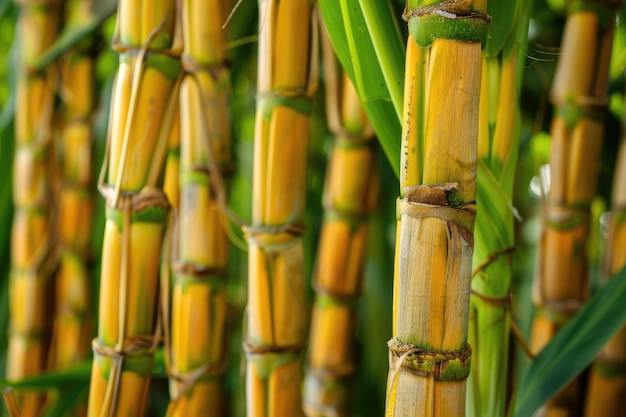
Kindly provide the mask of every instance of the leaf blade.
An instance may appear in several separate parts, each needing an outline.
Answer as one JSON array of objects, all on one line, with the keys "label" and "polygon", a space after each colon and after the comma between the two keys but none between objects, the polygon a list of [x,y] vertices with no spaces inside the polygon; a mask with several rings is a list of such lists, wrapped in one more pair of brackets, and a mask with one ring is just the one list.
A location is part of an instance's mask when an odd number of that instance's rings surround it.
[{"label": "leaf blade", "polygon": [[594,295],[585,305],[557,334],[535,358],[522,380],[516,399],[514,407],[514,417],[523,417],[531,415],[543,404],[593,361],[597,354],[608,341],[626,322],[626,311],[623,307],[623,301],[626,296],[626,267],[610,280],[608,284]]},{"label": "leaf blade", "polygon": [[[351,7],[346,0],[321,0],[319,4],[322,12],[323,18],[336,54],[344,70],[352,81],[356,88],[366,113],[377,135],[379,141],[391,165],[396,177],[399,177],[401,126],[401,122],[392,100],[391,95],[378,59],[373,44],[361,7]],[[400,65],[403,77],[404,66]]]}]

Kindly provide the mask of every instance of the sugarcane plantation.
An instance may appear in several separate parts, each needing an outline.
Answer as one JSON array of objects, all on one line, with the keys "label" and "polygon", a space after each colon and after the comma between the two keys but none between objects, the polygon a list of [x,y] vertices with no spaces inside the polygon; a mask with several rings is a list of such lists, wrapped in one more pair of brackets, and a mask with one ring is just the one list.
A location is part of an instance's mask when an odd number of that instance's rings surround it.
[{"label": "sugarcane plantation", "polygon": [[0,417],[623,417],[626,394],[626,92],[626,1],[603,0],[0,0],[0,183]]}]

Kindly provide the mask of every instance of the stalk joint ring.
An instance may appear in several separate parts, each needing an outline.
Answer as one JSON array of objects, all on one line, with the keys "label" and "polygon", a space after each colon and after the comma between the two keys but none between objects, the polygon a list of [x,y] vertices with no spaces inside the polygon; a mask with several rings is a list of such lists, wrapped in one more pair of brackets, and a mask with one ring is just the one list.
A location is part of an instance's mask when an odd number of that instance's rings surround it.
[{"label": "stalk joint ring", "polygon": [[136,336],[132,336],[123,341],[121,349],[116,346],[108,346],[103,344],[96,338],[93,339],[92,346],[94,353],[101,357],[106,357],[114,359],[120,359],[138,357],[148,357],[152,356],[156,347],[159,338],[154,335],[138,335]]},{"label": "stalk joint ring", "polygon": [[390,362],[390,367],[393,373],[397,373],[400,369],[408,370],[420,376],[433,378],[438,381],[460,381],[466,379],[469,375],[470,370],[471,348],[467,343],[461,350],[455,351],[432,351],[413,345],[402,342],[394,337],[387,344],[389,350]]},{"label": "stalk joint ring", "polygon": [[[147,208],[155,208],[170,209],[169,201],[166,195],[161,189],[149,187],[145,187],[138,191],[118,191],[110,185],[106,184],[99,185],[99,191],[104,198],[108,207],[120,211],[128,209],[133,213],[139,212]],[[119,192],[119,198],[115,199],[118,195],[115,191]]]},{"label": "stalk joint ring", "polygon": [[469,1],[445,0],[440,3],[416,7],[410,10],[405,8],[402,18],[408,23],[410,19],[435,15],[447,19],[477,19],[486,24],[492,20],[491,16],[485,13],[479,12],[472,9],[473,2]]},{"label": "stalk joint ring", "polygon": [[280,346],[272,345],[256,344],[248,339],[245,339],[242,344],[246,355],[251,355],[276,354],[300,354],[303,350],[306,344],[302,343],[297,344]]}]

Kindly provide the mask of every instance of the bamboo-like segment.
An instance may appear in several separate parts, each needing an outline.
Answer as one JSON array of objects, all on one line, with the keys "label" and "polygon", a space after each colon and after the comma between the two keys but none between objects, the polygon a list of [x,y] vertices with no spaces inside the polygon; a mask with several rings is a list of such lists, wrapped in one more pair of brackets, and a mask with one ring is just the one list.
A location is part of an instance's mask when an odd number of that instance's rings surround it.
[{"label": "bamboo-like segment", "polygon": [[[604,127],[604,119],[608,103],[607,92],[615,19],[615,9],[621,2],[617,0],[581,1],[571,4],[563,35],[561,50],[550,98],[556,110],[551,128],[552,142],[550,154],[550,183],[543,214],[544,221],[540,245],[540,261],[535,283],[534,301],[537,307],[531,338],[531,349],[536,352],[542,349],[567,320],[576,312],[588,297],[588,267],[587,242],[589,233],[590,205],[596,193],[597,174]],[[582,408],[581,379],[576,379],[545,406],[546,416],[579,415]]]},{"label": "bamboo-like segment", "polygon": [[176,5],[174,0],[158,2],[119,0],[115,47],[120,53],[120,62],[114,85],[111,109],[108,144],[102,174],[100,188],[107,202],[101,273],[98,334],[93,344],[94,352],[88,412],[90,416],[116,416],[143,415],[153,363],[153,352],[159,340],[156,322],[156,310],[159,266],[162,242],[169,204],[161,186],[169,132],[177,98],[176,89],[180,65]]},{"label": "bamboo-like segment", "polygon": [[[56,308],[53,331],[52,366],[61,369],[89,358],[92,338],[91,301],[91,276],[89,264],[89,247],[93,205],[92,180],[92,152],[93,132],[91,116],[95,106],[94,71],[94,42],[87,42],[67,52],[61,61],[61,72],[62,124],[58,149],[60,157],[59,167],[61,182],[58,215],[58,239],[61,252],[56,280]],[[90,0],[74,0],[68,3],[69,25],[88,19],[92,5]]]},{"label": "bamboo-like segment", "polygon": [[350,388],[349,381],[356,368],[356,362],[354,349],[357,313],[356,306],[362,291],[363,273],[367,244],[368,225],[367,220],[376,205],[378,190],[375,143],[372,129],[368,122],[353,84],[345,74],[340,83],[337,75],[336,62],[328,37],[324,37],[324,68],[329,126],[335,137],[326,176],[325,193],[323,198],[324,214],[314,280],[316,296],[313,312],[305,390],[304,406],[307,417],[336,417],[349,415],[350,401]]},{"label": "bamboo-like segment", "polygon": [[189,1],[182,3],[183,40],[184,44],[183,67],[187,72],[181,86],[180,101],[181,136],[180,141],[180,210],[178,218],[178,259],[173,263],[174,273],[171,324],[172,333],[169,371],[171,400],[168,415],[177,416],[203,416],[210,410],[211,415],[226,415],[226,400],[223,384],[227,355],[226,329],[226,277],[229,241],[224,228],[225,217],[220,204],[224,204],[223,178],[231,160],[228,102],[230,75],[224,56],[227,33],[222,27],[230,10],[230,3],[222,0],[210,1]]},{"label": "bamboo-like segment", "polygon": [[[13,196],[15,211],[12,227],[11,268],[9,286],[10,300],[9,304],[10,320],[6,378],[10,380],[17,380],[39,374],[46,369],[52,326],[52,316],[54,287],[52,278],[53,272],[50,263],[54,231],[52,215],[52,171],[53,155],[51,127],[54,103],[53,77],[50,69],[39,71],[31,69],[32,64],[57,38],[63,3],[59,0],[44,1],[20,1],[20,13],[16,32],[21,41],[16,93],[15,148]],[[36,416],[40,410],[43,399],[40,395],[29,393],[18,396],[17,400],[23,416]]]},{"label": "bamboo-like segment", "polygon": [[403,147],[401,155],[401,197],[398,201],[394,290],[393,337],[389,343],[390,367],[387,385],[386,416],[461,416],[465,414],[466,379],[468,375],[471,349],[467,343],[475,209],[479,103],[483,54],[482,45],[486,38],[488,18],[485,1],[447,2],[440,3],[409,1],[405,15],[409,24],[405,79],[403,122]]},{"label": "bamboo-like segment", "polygon": [[[590,373],[585,408],[585,417],[601,416],[606,417],[617,417],[623,415],[623,400],[626,396],[626,328],[622,328],[601,351]],[[626,202],[626,136],[623,129],[621,146],[619,151],[613,185],[611,211],[608,222],[603,269],[603,274],[608,278],[617,273],[626,266]]]},{"label": "bamboo-like segment", "polygon": [[473,261],[472,294],[470,300],[470,315],[469,342],[473,349],[471,369],[468,384],[467,414],[471,416],[497,417],[506,415],[507,380],[509,361],[509,338],[511,319],[510,311],[512,272],[512,253],[514,242],[514,228],[512,204],[514,183],[517,161],[520,128],[519,107],[519,65],[520,43],[525,43],[528,24],[529,2],[512,1],[504,3],[490,3],[488,10],[493,19],[490,27],[483,60],[480,104],[478,157],[485,169],[478,172],[477,213]]},{"label": "bamboo-like segment", "polygon": [[311,99],[316,87],[311,61],[315,37],[311,35],[312,3],[308,0],[279,1],[275,0],[260,0],[259,5],[258,101],[255,132],[252,225],[246,229],[249,252],[248,304],[244,345],[247,359],[246,374],[247,415],[251,417],[293,417],[302,415],[301,386],[302,379],[301,356],[306,341],[307,315],[302,239],[306,189],[306,168],[310,121]]}]

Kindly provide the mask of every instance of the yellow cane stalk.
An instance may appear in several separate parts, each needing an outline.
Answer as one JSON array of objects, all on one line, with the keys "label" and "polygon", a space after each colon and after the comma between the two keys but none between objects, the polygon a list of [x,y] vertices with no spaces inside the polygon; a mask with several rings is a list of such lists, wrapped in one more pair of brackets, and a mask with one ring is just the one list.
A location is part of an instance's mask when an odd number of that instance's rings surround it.
[{"label": "yellow cane stalk", "polygon": [[[585,408],[585,416],[617,417],[623,414],[623,400],[626,396],[626,328],[622,328],[601,351],[590,373]],[[603,275],[610,277],[619,272],[626,264],[626,200],[626,138],[623,127],[622,139],[615,172],[612,194],[612,210],[609,216],[603,268]]]},{"label": "yellow cane stalk", "polygon": [[[50,68],[41,71],[31,70],[33,63],[56,40],[62,9],[62,2],[58,0],[44,1],[21,1],[17,32],[21,41],[16,93],[15,146],[13,197],[15,211],[12,228],[11,268],[9,285],[10,301],[9,307],[10,321],[6,377],[10,380],[16,380],[37,375],[46,369],[52,324],[50,312],[52,308],[54,289],[52,278],[52,269],[49,264],[51,250],[53,246],[52,191],[51,187],[53,155],[51,128],[54,103],[54,78]],[[34,416],[39,414],[43,397],[31,393],[18,396],[17,400],[23,416]]]},{"label": "yellow cane stalk", "polygon": [[[59,244],[61,251],[59,268],[56,279],[56,308],[52,350],[54,354],[53,366],[60,369],[90,358],[90,344],[92,337],[92,321],[90,317],[91,277],[89,265],[89,246],[93,207],[92,182],[92,153],[93,131],[91,117],[95,105],[94,88],[94,62],[92,41],[87,43],[66,53],[61,62],[61,72],[62,124],[58,149],[60,156],[59,168],[61,182],[58,214]],[[72,0],[68,5],[70,12],[68,25],[76,24],[89,18],[92,5],[90,0]]]},{"label": "yellow cane stalk", "polygon": [[176,211],[179,207],[179,192],[180,194],[179,183],[180,155],[180,114],[178,106],[174,112],[168,142],[168,151],[166,159],[164,179],[163,189],[173,210]]},{"label": "yellow cane stalk", "polygon": [[174,273],[171,324],[172,333],[169,370],[171,399],[168,416],[200,416],[209,412],[216,416],[226,414],[226,400],[223,384],[227,358],[226,325],[226,274],[229,242],[224,227],[225,218],[220,204],[224,204],[224,192],[222,179],[231,160],[228,108],[228,95],[230,76],[224,55],[227,33],[222,27],[230,10],[230,2],[189,0],[182,3],[183,38],[184,44],[183,67],[187,72],[181,86],[180,101],[180,207],[178,219],[178,256],[173,265]]},{"label": "yellow cane stalk", "polygon": [[465,412],[466,381],[469,371],[471,349],[468,344],[468,316],[472,262],[475,209],[479,103],[483,54],[482,48],[487,32],[486,1],[440,2],[408,1],[405,17],[409,24],[404,93],[403,140],[400,183],[402,197],[398,199],[393,319],[393,337],[388,344],[390,351],[390,368],[387,385],[386,416],[462,416]]},{"label": "yellow cane stalk", "polygon": [[[608,104],[607,93],[615,18],[615,9],[621,2],[617,0],[575,1],[571,3],[562,41],[560,57],[555,75],[551,96],[556,112],[551,128],[552,142],[550,154],[550,183],[543,214],[544,222],[540,246],[540,262],[535,283],[534,298],[537,308],[531,338],[531,349],[536,352],[542,349],[562,326],[580,307],[589,296],[587,242],[589,234],[590,204],[596,193],[597,174],[604,127],[604,119]],[[546,405],[547,416],[575,415],[582,406],[581,379],[577,379]]]},{"label": "yellow cane stalk", "polygon": [[120,62],[115,81],[112,99],[108,143],[99,187],[106,199],[107,206],[102,258],[99,311],[98,335],[93,344],[94,352],[89,401],[89,416],[116,416],[143,415],[153,364],[153,352],[158,342],[156,309],[159,266],[162,242],[169,204],[160,184],[167,151],[168,135],[177,99],[176,88],[179,75],[177,9],[174,1],[119,0],[115,45],[120,54]]},{"label": "yellow cane stalk", "polygon": [[313,311],[307,373],[305,385],[305,412],[309,417],[326,416],[349,416],[350,396],[349,379],[355,371],[356,363],[354,348],[356,327],[356,304],[361,295],[368,229],[367,218],[376,206],[378,191],[375,144],[372,129],[368,122],[353,84],[345,74],[339,83],[336,67],[336,61],[329,38],[325,36],[323,42],[327,108],[329,126],[335,137],[327,171],[324,199],[324,221],[321,232],[314,285],[317,294]]},{"label": "yellow cane stalk", "polygon": [[306,341],[307,313],[302,239],[306,189],[306,167],[310,123],[311,99],[316,87],[312,69],[313,44],[316,40],[311,31],[313,4],[308,0],[279,1],[275,0],[260,0],[259,5],[258,101],[256,121],[254,157],[252,226],[246,228],[249,251],[249,270],[245,349],[247,358],[246,375],[247,415],[257,417],[293,417],[302,415],[301,388],[301,354]]}]

